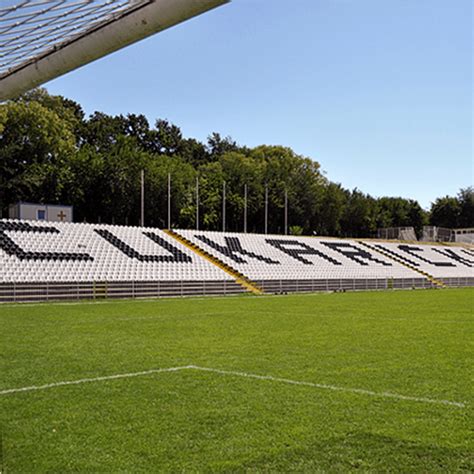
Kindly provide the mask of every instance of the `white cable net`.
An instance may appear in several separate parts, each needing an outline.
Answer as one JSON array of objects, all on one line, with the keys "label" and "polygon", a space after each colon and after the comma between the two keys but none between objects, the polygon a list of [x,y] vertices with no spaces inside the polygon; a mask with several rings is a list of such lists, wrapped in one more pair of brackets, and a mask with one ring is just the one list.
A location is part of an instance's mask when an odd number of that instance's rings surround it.
[{"label": "white cable net", "polygon": [[125,14],[148,3],[153,0],[7,0],[1,2],[0,15],[0,79],[26,64],[55,50],[62,46],[108,22],[117,20]]}]

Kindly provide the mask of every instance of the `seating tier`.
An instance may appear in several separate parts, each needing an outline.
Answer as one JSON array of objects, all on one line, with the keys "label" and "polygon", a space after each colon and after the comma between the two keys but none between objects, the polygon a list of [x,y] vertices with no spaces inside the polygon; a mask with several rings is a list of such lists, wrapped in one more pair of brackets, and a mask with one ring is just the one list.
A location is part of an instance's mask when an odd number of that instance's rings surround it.
[{"label": "seating tier", "polygon": [[[305,286],[321,290],[324,286],[321,280],[340,281],[339,287],[350,289],[367,289],[377,287],[371,280],[392,280],[392,287],[400,286],[403,280],[414,280],[413,286],[426,286],[427,274],[436,278],[459,279],[460,286],[469,285],[469,279],[473,277],[474,252],[458,246],[449,247],[441,245],[418,245],[394,243],[365,242],[348,239],[338,239],[322,237],[280,236],[179,230],[179,234],[237,270],[250,279],[264,286],[274,286],[268,282],[277,280],[296,281],[319,281],[320,283]],[[326,289],[334,289],[334,285],[326,285]]]},{"label": "seating tier", "polygon": [[251,234],[241,234],[179,230],[179,234],[239,271],[252,280],[302,280],[325,279],[366,279],[389,278],[419,278],[420,274],[376,252],[368,249],[355,240],[291,236],[278,236]]},{"label": "seating tier", "polygon": [[[449,245],[421,244],[389,243],[385,242],[371,242],[369,245],[374,249],[385,252],[388,255],[403,262],[420,271],[428,273],[434,277],[441,280],[447,284],[455,284],[455,286],[471,286],[474,282],[474,251],[462,246]],[[465,284],[456,284],[457,279],[464,280]]]},{"label": "seating tier", "polygon": [[183,246],[159,229],[105,225],[58,223],[45,223],[22,221],[0,220],[0,282],[49,282],[138,281],[233,281],[232,277],[222,270]]}]

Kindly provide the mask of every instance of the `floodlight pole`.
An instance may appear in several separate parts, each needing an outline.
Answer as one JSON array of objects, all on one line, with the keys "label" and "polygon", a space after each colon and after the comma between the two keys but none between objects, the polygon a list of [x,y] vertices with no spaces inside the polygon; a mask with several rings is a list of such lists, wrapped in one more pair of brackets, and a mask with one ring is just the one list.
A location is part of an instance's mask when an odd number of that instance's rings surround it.
[{"label": "floodlight pole", "polygon": [[200,177],[196,176],[196,230],[199,230],[199,178]]},{"label": "floodlight pole", "polygon": [[245,184],[244,187],[244,233],[247,233],[247,184]]},{"label": "floodlight pole", "polygon": [[268,185],[266,185],[265,188],[265,210],[264,229],[264,233],[267,234],[268,234]]},{"label": "floodlight pole", "polygon": [[140,174],[141,176],[141,215],[140,224],[143,228],[145,226],[144,215],[145,210],[144,209],[145,198],[144,195],[144,170],[142,169]]},{"label": "floodlight pole", "polygon": [[171,229],[171,175],[172,174],[168,173],[168,203],[167,201],[168,207],[168,229]]},{"label": "floodlight pole", "polygon": [[288,194],[287,189],[285,189],[284,202],[284,232],[286,236],[288,233]]},{"label": "floodlight pole", "polygon": [[222,208],[222,231],[225,232],[226,228],[226,181],[223,181],[223,189]]}]

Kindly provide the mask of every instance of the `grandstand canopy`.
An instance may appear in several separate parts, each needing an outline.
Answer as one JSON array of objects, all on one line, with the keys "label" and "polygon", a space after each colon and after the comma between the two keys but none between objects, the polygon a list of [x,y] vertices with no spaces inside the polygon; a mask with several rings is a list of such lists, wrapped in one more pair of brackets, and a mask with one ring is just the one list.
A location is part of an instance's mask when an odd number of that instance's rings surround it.
[{"label": "grandstand canopy", "polygon": [[28,90],[126,46],[227,2],[231,0],[5,0],[0,3],[0,101],[12,98]]}]

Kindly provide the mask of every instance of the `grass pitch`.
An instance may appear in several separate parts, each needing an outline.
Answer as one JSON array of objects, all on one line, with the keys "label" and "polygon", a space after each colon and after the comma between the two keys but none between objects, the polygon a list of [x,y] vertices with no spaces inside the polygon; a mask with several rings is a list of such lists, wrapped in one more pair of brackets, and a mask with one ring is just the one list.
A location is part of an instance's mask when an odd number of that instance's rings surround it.
[{"label": "grass pitch", "polygon": [[[0,401],[2,472],[126,471],[389,471],[420,472],[473,471],[472,416],[472,392],[473,290],[464,289],[226,298],[0,306],[1,347]],[[17,392],[4,390],[82,380],[81,383]],[[216,371],[191,369],[137,374],[152,369],[191,366],[207,367]],[[100,378],[119,374],[130,374],[122,378]]]}]

